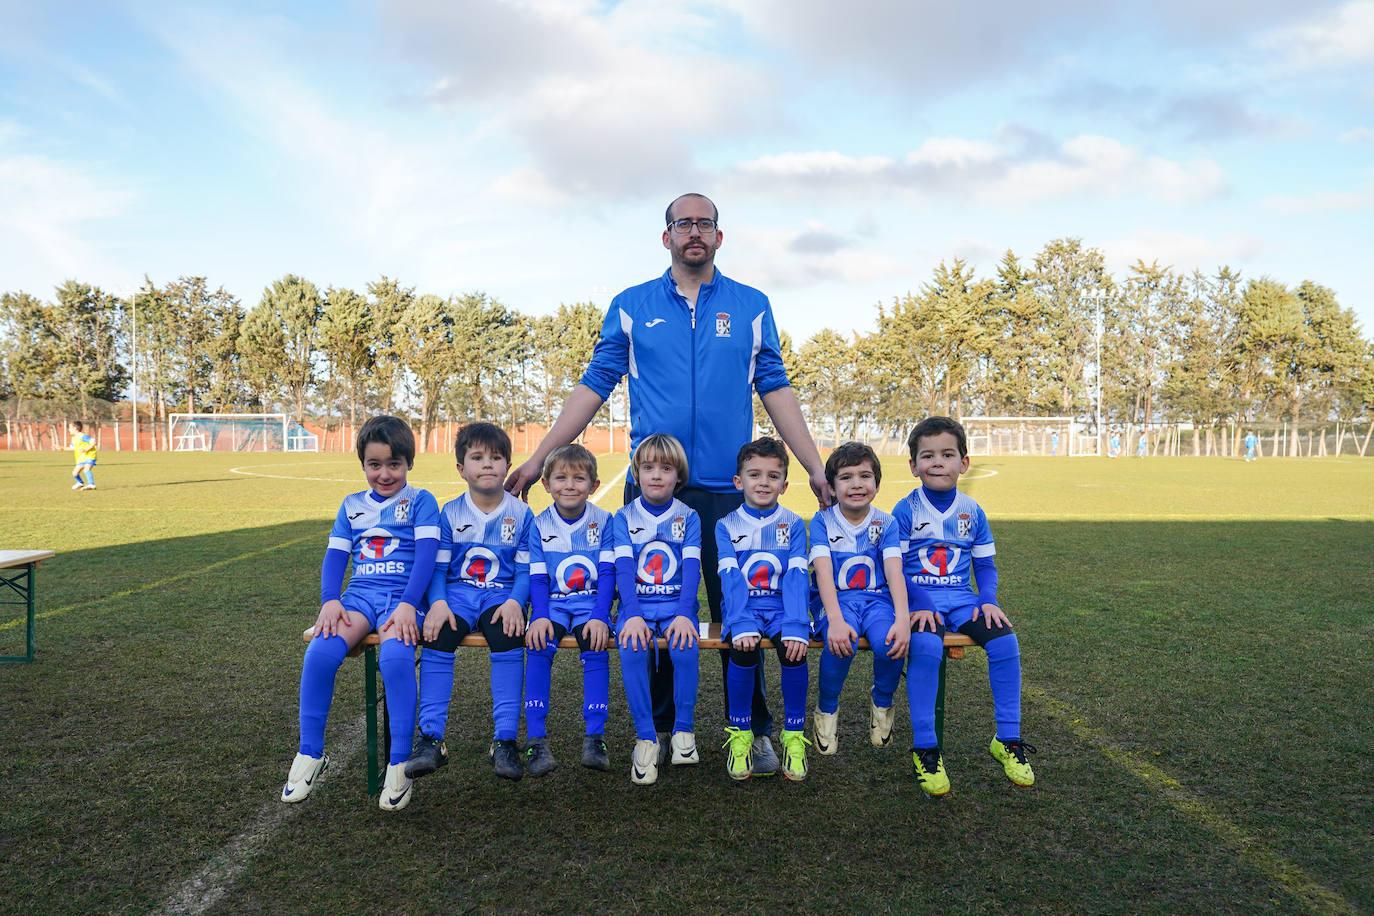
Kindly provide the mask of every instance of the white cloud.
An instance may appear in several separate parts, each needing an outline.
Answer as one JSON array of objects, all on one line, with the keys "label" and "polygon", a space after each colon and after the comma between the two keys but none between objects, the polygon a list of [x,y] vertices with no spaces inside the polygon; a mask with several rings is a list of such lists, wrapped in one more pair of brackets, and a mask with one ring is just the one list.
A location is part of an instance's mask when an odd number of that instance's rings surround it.
[{"label": "white cloud", "polygon": [[1287,213],[1309,213],[1374,210],[1374,185],[1367,185],[1363,187],[1337,191],[1327,191],[1304,194],[1277,194],[1266,197],[1263,202],[1264,206],[1275,211]]},{"label": "white cloud", "polygon": [[1240,234],[1223,237],[1213,237],[1186,232],[1162,230],[1141,230],[1096,246],[1103,252],[1108,269],[1119,279],[1127,278],[1131,266],[1142,260],[1146,263],[1157,262],[1180,273],[1189,273],[1196,269],[1208,274],[1213,273],[1221,265],[1241,266],[1253,263],[1269,251],[1269,244],[1256,235]]},{"label": "white cloud", "polygon": [[1362,145],[1374,143],[1374,129],[1364,126],[1359,126],[1342,133],[1338,138],[1340,142],[1349,144]]},{"label": "white cloud", "polygon": [[1275,30],[1260,41],[1263,47],[1282,54],[1289,65],[1301,69],[1314,69],[1364,65],[1374,62],[1374,0],[1351,0],[1334,10],[1324,11],[1304,23]]}]

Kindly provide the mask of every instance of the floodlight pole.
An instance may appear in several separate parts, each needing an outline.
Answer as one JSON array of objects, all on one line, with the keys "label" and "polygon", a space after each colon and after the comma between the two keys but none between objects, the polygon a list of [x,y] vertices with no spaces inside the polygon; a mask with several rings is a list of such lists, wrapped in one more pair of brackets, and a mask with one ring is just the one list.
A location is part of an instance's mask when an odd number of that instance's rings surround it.
[{"label": "floodlight pole", "polygon": [[130,295],[132,318],[131,349],[132,388],[131,397],[133,428],[133,449],[136,453],[139,449],[137,405],[137,330],[136,288]]},{"label": "floodlight pole", "polygon": [[1087,298],[1093,299],[1095,306],[1095,368],[1096,382],[1095,413],[1096,437],[1098,444],[1098,454],[1100,458],[1104,453],[1104,441],[1102,411],[1102,379],[1101,356],[1101,340],[1103,331],[1102,302],[1106,295],[1105,289],[1097,288],[1085,294]]}]

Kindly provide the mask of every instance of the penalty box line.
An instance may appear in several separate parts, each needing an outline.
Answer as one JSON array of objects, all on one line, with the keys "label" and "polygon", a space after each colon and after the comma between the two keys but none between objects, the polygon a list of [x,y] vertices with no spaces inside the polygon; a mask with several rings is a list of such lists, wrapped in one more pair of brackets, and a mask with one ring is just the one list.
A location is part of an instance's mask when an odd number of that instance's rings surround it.
[{"label": "penalty box line", "polygon": [[1098,751],[1110,762],[1127,771],[1184,818],[1206,828],[1237,853],[1247,864],[1285,889],[1305,908],[1324,913],[1355,914],[1357,909],[1340,894],[1327,887],[1299,866],[1282,857],[1248,834],[1211,805],[1207,800],[1190,791],[1171,775],[1138,755],[1123,748],[1111,737],[1087,724],[1084,717],[1066,703],[1037,688],[1023,683],[1023,694],[1060,717],[1075,736]]},{"label": "penalty box line", "polygon": [[[269,547],[261,548],[215,562],[200,568],[186,571],[143,585],[96,597],[88,600],[35,614],[35,619],[45,619],[57,616],[73,610],[88,608],[93,605],[142,593],[210,572],[226,566],[311,540],[317,540],[319,536],[313,534],[289,540]],[[0,624],[0,631],[17,627],[25,624],[25,618],[20,617]]]}]

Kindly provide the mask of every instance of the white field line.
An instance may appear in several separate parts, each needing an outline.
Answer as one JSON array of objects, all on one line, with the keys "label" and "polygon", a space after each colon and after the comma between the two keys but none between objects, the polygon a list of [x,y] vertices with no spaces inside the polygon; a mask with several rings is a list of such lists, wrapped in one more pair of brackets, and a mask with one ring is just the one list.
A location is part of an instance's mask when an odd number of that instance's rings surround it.
[{"label": "white field line", "polygon": [[[178,885],[169,889],[158,912],[162,914],[201,914],[220,903],[255,856],[268,846],[281,826],[311,801],[288,805],[275,798],[263,804],[249,823],[196,873]],[[358,753],[364,742],[366,717],[365,713],[350,724],[336,751],[330,755],[330,765],[311,794],[321,791],[339,775],[349,771],[348,761]]]}]

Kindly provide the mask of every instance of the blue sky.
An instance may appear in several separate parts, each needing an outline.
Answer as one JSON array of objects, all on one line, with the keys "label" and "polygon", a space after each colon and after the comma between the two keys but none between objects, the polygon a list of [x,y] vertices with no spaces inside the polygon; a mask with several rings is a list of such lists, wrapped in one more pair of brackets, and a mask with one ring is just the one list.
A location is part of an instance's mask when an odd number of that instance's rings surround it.
[{"label": "blue sky", "polygon": [[607,295],[663,271],[662,209],[676,193],[697,189],[717,200],[725,239],[716,264],[770,294],[780,326],[800,341],[821,328],[870,330],[878,304],[919,289],[940,261],[963,257],[987,275],[1008,248],[1028,261],[1047,240],[1073,235],[1102,250],[1119,278],[1136,259],[1209,272],[1223,264],[1295,285],[1306,278],[1331,286],[1374,337],[1374,272],[1365,265],[1374,231],[1374,1],[1174,0],[1110,5],[1064,0],[938,4],[881,0],[704,0],[688,7],[633,0],[617,2],[172,3],[0,3],[0,290],[44,294],[69,277],[113,289],[201,274],[253,307],[270,281],[286,273],[360,290],[383,273],[432,294],[483,291],[529,314]]}]

